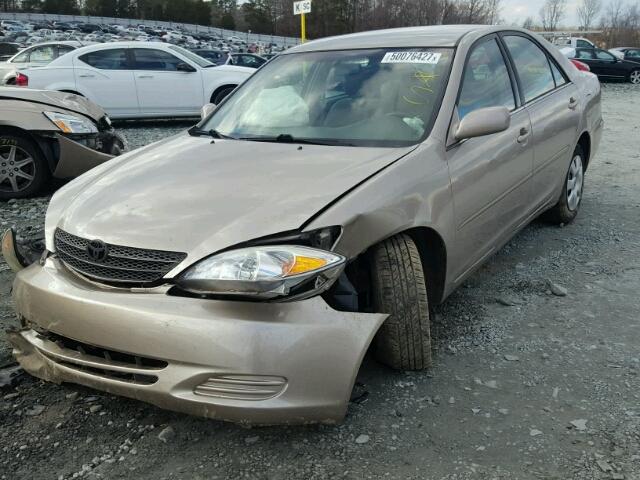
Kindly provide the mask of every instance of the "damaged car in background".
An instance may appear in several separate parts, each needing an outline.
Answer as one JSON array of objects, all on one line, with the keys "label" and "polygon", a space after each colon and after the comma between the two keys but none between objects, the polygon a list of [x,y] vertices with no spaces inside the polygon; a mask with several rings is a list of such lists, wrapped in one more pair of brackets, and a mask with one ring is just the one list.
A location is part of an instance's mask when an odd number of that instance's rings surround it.
[{"label": "damaged car in background", "polygon": [[29,197],[41,193],[49,184],[52,178],[65,179],[75,177],[123,152],[125,148],[125,140],[114,130],[108,117],[101,108],[84,98],[70,93],[33,90],[14,87],[2,87],[0,91],[0,200]]},{"label": "damaged car in background", "polygon": [[522,29],[479,26],[422,27],[368,32],[319,40],[292,48],[267,63],[219,105],[208,105],[202,122],[183,134],[123,155],[70,182],[53,196],[45,219],[45,250],[32,265],[18,255],[12,231],[3,236],[3,254],[18,271],[12,293],[21,327],[8,334],[16,358],[29,373],[47,381],[76,383],[199,416],[248,423],[338,422],[344,417],[360,365],[367,350],[388,367],[406,370],[427,369],[432,363],[430,312],[519,230],[543,213],[549,221],[564,225],[576,218],[582,199],[584,174],[597,149],[602,131],[600,84],[594,75],[581,73],[550,43]]}]

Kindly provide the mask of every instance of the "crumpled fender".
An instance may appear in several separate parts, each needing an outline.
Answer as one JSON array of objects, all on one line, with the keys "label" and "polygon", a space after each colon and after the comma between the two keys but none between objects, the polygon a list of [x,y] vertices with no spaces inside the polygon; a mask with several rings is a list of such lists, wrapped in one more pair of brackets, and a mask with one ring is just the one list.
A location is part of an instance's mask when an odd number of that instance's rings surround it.
[{"label": "crumpled fender", "polygon": [[57,134],[56,137],[58,141],[60,149],[59,161],[53,174],[55,178],[74,178],[86,172],[94,167],[114,158],[112,155],[105,154],[91,149],[80,144],[61,135]]}]

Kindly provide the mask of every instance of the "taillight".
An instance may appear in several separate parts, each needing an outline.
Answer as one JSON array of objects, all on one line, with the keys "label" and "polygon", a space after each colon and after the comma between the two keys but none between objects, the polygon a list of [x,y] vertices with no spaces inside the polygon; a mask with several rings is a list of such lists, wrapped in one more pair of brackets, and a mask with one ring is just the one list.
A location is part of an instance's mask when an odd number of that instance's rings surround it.
[{"label": "taillight", "polygon": [[583,71],[590,72],[590,67],[586,64],[578,60],[574,59],[570,59],[570,60],[578,70]]},{"label": "taillight", "polygon": [[25,75],[21,73],[18,72],[15,81],[15,85],[19,87],[28,87],[29,78]]}]

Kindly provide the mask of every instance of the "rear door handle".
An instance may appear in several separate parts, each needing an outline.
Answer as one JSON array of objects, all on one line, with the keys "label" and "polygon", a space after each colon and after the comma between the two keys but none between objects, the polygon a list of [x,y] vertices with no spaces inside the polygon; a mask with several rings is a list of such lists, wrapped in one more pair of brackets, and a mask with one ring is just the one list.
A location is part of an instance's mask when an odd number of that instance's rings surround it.
[{"label": "rear door handle", "polygon": [[145,79],[150,78],[154,78],[153,75],[139,75],[138,78]]},{"label": "rear door handle", "polygon": [[81,74],[80,73],[79,78],[93,78],[96,76],[92,74]]},{"label": "rear door handle", "polygon": [[526,142],[530,134],[529,129],[525,128],[527,127],[522,127],[519,132],[519,136],[517,138],[517,142],[522,144]]},{"label": "rear door handle", "polygon": [[573,110],[574,109],[577,107],[578,103],[578,101],[573,97],[571,97],[569,101],[569,109]]}]

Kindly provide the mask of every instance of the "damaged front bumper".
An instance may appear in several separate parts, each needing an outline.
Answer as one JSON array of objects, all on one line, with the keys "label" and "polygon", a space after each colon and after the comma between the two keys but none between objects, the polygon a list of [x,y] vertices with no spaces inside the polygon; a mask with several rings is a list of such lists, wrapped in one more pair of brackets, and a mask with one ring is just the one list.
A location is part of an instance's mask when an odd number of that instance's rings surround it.
[{"label": "damaged front bumper", "polygon": [[206,417],[244,423],[260,424],[323,422],[334,423],[343,419],[359,366],[370,342],[387,315],[340,312],[332,309],[319,297],[288,303],[257,303],[176,297],[159,290],[134,291],[100,287],[68,271],[54,258],[48,258],[43,266],[35,264],[19,272],[14,285],[14,300],[24,328],[9,334],[16,358],[25,370],[37,377],[57,383],[72,382],[151,403],[160,407]]},{"label": "damaged front bumper", "polygon": [[[100,141],[101,149],[112,153],[108,153],[88,147],[79,142],[56,133],[59,151],[57,164],[52,176],[56,178],[74,178],[103,163],[109,160],[126,149],[126,144],[124,138],[112,131],[109,135],[109,140],[104,139]],[[109,142],[108,146],[103,142]],[[122,145],[121,149],[118,145]]]}]

